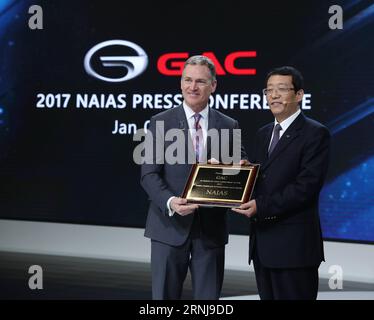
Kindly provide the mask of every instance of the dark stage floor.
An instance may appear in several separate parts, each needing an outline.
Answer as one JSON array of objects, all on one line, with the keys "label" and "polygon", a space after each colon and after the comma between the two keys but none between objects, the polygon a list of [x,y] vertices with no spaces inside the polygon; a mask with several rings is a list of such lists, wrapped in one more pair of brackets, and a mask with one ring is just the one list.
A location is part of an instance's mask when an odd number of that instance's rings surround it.
[{"label": "dark stage floor", "polygon": [[[150,268],[149,264],[144,263],[71,257],[0,252],[0,300],[17,299],[126,299],[151,299],[151,287]],[[222,298],[237,296],[256,295],[257,291],[253,272],[226,270],[222,293]],[[40,265],[43,270],[43,290],[30,290],[27,282],[31,276],[28,272],[30,265]],[[373,284],[348,282],[344,281],[344,291],[366,291],[373,290]],[[188,274],[184,288],[183,299],[192,299],[191,281]],[[329,291],[328,279],[320,279],[320,291]]]}]

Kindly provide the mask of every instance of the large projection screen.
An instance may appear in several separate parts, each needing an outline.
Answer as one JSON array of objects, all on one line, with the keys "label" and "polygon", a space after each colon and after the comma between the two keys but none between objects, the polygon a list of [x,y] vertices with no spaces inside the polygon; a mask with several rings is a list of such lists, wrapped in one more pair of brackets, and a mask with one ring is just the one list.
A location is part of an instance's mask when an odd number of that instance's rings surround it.
[{"label": "large projection screen", "polygon": [[[188,2],[138,1],[134,2],[86,0],[74,1],[0,1],[0,219],[11,219],[144,228],[149,200],[139,184],[140,168],[133,160],[133,150],[139,142],[133,141],[134,132],[147,126],[148,120],[155,114],[181,104],[180,82],[181,64],[192,54],[206,54],[215,61],[218,72],[218,86],[209,106],[239,120],[246,151],[251,152],[254,133],[273,119],[262,93],[266,73],[275,66],[292,65],[303,72],[306,92],[302,106],[302,112],[328,126],[332,134],[331,158],[327,180],[320,197],[320,214],[324,238],[328,240],[374,243],[374,141],[372,132],[374,121],[374,44],[371,37],[374,24],[374,5],[369,1],[340,1],[344,14],[343,29],[330,29],[330,4],[323,0],[290,5],[283,1],[275,1],[271,4],[251,1],[232,4],[222,1],[205,1],[195,5]],[[40,5],[43,10],[43,29],[29,29],[30,5]],[[247,234],[247,219],[231,214],[230,229],[232,234]]]}]

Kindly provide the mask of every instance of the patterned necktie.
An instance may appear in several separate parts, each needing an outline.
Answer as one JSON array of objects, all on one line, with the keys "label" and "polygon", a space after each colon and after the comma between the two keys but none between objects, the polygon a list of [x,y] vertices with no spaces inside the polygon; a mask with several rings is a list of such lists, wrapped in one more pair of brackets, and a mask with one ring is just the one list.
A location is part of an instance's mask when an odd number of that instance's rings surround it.
[{"label": "patterned necktie", "polygon": [[268,152],[269,157],[277,144],[280,138],[280,130],[282,130],[282,128],[279,123],[275,125],[274,130],[273,138],[270,145]]},{"label": "patterned necktie", "polygon": [[202,116],[198,113],[195,113],[193,117],[194,117],[195,122],[194,123],[195,135],[194,142],[194,146],[196,158],[196,162],[200,162],[201,159],[200,158],[202,151],[203,142],[203,138],[202,129],[199,123],[200,120]]}]

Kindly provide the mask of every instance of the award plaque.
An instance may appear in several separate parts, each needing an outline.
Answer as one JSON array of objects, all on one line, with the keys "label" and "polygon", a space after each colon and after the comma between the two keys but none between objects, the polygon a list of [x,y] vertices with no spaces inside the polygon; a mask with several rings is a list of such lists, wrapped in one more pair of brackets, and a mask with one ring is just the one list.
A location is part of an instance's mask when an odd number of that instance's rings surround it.
[{"label": "award plaque", "polygon": [[256,164],[242,165],[206,164],[197,163],[193,165],[191,172],[181,197],[187,199],[188,203],[195,203],[203,206],[214,207],[237,207],[250,200],[256,181],[260,165]]}]

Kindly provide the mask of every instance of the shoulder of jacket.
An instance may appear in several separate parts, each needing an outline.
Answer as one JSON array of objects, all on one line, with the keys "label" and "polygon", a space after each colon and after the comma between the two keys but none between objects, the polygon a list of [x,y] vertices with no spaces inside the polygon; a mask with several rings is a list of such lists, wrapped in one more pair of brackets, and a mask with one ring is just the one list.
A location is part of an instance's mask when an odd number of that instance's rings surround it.
[{"label": "shoulder of jacket", "polygon": [[170,117],[177,113],[179,110],[177,109],[181,108],[181,104],[180,106],[175,107],[161,112],[156,114],[151,117],[151,119],[156,121],[158,120],[162,120]]}]

